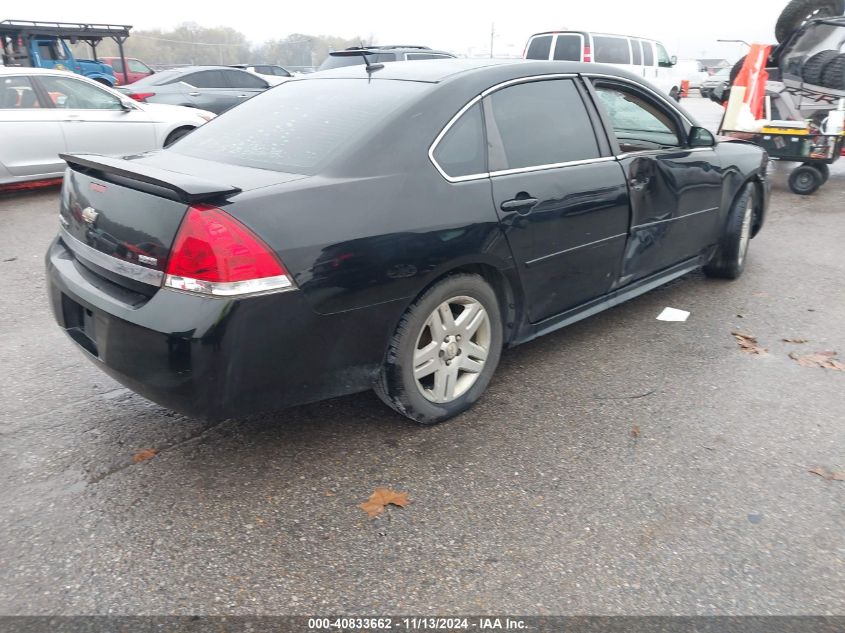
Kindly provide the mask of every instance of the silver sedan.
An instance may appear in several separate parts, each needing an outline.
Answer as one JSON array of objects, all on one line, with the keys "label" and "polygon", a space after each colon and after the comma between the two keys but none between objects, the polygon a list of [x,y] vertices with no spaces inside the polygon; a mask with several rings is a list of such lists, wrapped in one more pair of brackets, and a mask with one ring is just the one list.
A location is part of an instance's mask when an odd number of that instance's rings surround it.
[{"label": "silver sedan", "polygon": [[43,180],[61,177],[66,165],[57,155],[66,152],[94,153],[108,155],[124,155],[149,151],[167,146],[215,116],[211,112],[178,106],[138,103],[119,93],[81,76],[62,71],[15,67],[0,67],[0,188],[35,180]]}]

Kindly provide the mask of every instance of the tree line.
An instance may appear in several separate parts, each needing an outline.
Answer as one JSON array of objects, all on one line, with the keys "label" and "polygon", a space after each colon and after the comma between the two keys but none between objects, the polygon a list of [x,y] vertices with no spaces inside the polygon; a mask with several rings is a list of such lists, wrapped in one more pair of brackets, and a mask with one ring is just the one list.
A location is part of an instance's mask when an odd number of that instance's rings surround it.
[{"label": "tree line", "polygon": [[[194,23],[184,23],[171,30],[133,30],[130,37],[124,45],[125,56],[137,58],[152,66],[191,65],[226,65],[238,63],[258,63],[300,67],[318,66],[331,51],[364,44],[373,44],[372,37],[347,39],[342,37],[322,35],[292,34],[258,44],[250,42],[244,34],[230,27],[204,27]],[[107,38],[97,48],[97,54],[102,57],[119,55],[117,44]],[[84,58],[92,56],[90,50],[85,44],[78,43],[73,46],[74,54]]]}]

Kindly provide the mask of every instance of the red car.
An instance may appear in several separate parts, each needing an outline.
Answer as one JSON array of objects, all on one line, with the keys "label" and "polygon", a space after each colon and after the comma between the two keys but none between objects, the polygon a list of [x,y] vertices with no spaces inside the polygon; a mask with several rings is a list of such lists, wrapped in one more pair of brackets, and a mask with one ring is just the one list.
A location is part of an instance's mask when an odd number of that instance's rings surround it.
[{"label": "red car", "polygon": [[99,60],[109,65],[113,68],[116,79],[116,85],[124,85],[133,83],[143,78],[153,74],[155,72],[145,64],[139,60],[134,58],[126,58],[128,81],[124,75],[124,69],[122,60],[118,57],[103,57]]}]

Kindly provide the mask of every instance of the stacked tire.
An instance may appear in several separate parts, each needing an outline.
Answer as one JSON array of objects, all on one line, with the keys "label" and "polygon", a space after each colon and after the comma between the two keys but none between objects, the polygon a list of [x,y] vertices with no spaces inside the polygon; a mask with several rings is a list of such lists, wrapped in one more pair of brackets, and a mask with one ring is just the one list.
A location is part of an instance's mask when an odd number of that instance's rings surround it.
[{"label": "stacked tire", "polygon": [[815,54],[805,61],[802,71],[802,78],[805,83],[816,86],[838,90],[845,90],[845,55],[835,50],[827,50]]},{"label": "stacked tire", "polygon": [[819,18],[841,17],[845,11],[845,0],[791,0],[782,12],[777,22],[775,32],[778,43],[785,43],[792,34],[810,20]]}]

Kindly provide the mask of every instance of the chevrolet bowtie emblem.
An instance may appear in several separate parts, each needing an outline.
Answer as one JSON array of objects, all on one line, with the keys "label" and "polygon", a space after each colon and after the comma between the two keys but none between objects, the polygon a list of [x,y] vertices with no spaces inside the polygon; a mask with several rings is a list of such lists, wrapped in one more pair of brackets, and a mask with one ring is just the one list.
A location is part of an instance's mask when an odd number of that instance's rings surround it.
[{"label": "chevrolet bowtie emblem", "polygon": [[87,207],[82,210],[81,216],[83,220],[87,223],[93,226],[95,223],[99,214],[93,207]]}]

